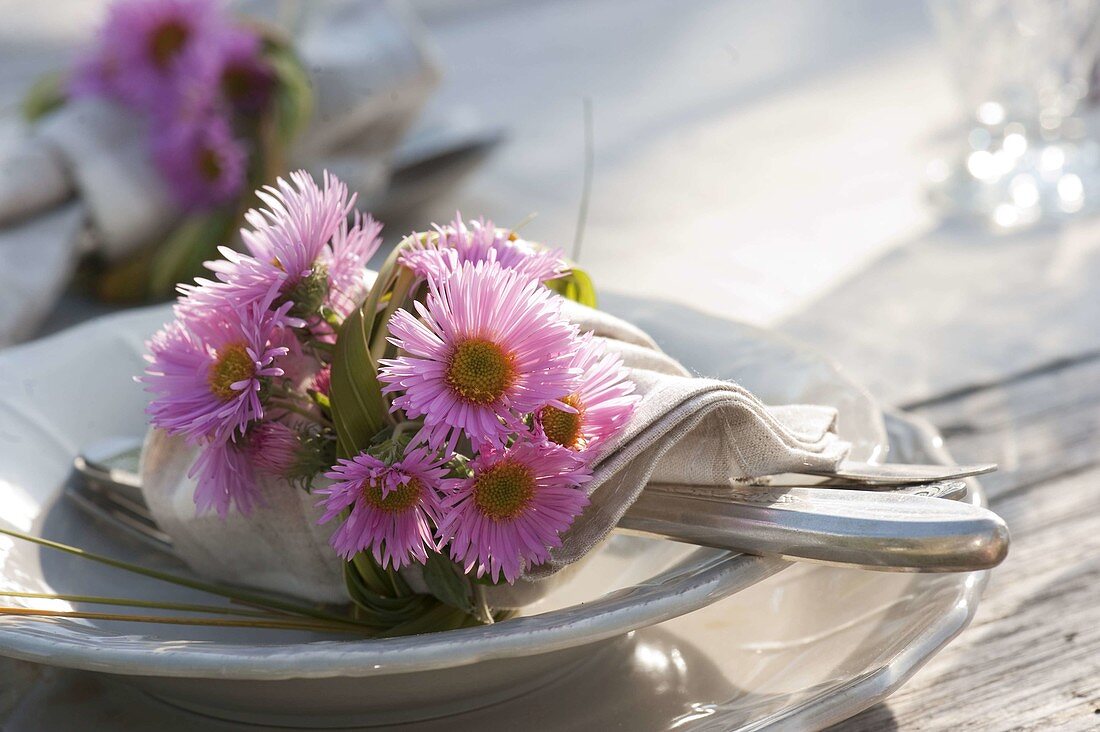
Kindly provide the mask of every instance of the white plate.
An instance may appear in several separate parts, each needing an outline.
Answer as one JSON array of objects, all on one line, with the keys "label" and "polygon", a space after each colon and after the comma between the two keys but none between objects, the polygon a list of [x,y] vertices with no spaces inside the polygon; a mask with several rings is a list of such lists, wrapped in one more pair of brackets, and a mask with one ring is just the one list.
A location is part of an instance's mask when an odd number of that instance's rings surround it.
[{"label": "white plate", "polygon": [[[191,628],[61,620],[49,623],[14,617],[0,619],[0,651],[13,657],[123,676],[156,695],[205,714],[274,724],[343,725],[448,716],[448,725],[481,727],[539,709],[540,727],[590,727],[590,723],[645,719],[647,726],[713,722],[722,729],[779,717],[820,721],[847,716],[877,699],[963,627],[969,617],[982,576],[893,575],[805,566],[778,574],[782,562],[619,536],[537,614],[491,627],[383,641],[337,641],[284,632],[204,632]],[[111,434],[141,434],[143,395],[131,379],[140,367],[141,341],[166,315],[159,309],[115,316],[0,356],[0,491],[0,511],[8,524],[74,544],[158,565],[166,560],[83,516],[58,495],[73,455],[84,444]],[[773,401],[843,401],[842,433],[856,441],[860,458],[882,447],[872,403],[820,359],[753,331],[739,330],[723,351],[743,366],[733,376]],[[195,598],[164,586],[5,539],[0,542],[0,573],[8,590]],[[943,458],[910,428],[898,449],[901,459]],[[628,636],[625,632],[671,619],[678,620]]]}]

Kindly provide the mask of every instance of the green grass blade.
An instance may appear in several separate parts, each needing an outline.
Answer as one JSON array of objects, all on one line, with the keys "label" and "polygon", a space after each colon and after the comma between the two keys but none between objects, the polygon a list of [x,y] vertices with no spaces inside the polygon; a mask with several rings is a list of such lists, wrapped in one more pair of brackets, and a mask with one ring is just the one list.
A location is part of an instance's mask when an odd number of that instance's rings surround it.
[{"label": "green grass blade", "polygon": [[281,610],[295,614],[352,626],[361,625],[354,620],[329,613],[318,608],[283,600],[258,593],[181,576],[86,551],[82,549],[9,529],[0,528],[0,534],[23,540],[119,569],[173,584],[247,603],[256,606]]}]

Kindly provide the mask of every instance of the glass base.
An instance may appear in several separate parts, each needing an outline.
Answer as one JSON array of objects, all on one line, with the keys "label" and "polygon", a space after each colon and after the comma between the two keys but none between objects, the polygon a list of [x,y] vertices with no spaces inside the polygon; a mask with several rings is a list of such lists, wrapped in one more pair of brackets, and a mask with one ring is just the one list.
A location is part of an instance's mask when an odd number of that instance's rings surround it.
[{"label": "glass base", "polygon": [[945,160],[933,161],[928,167],[931,199],[951,214],[983,220],[996,229],[1017,229],[1045,221],[1061,219],[1100,209],[1100,144],[1090,139],[1030,144],[1022,133],[1009,133],[996,141],[972,138],[990,134],[983,127],[972,131],[969,149],[953,166]]}]

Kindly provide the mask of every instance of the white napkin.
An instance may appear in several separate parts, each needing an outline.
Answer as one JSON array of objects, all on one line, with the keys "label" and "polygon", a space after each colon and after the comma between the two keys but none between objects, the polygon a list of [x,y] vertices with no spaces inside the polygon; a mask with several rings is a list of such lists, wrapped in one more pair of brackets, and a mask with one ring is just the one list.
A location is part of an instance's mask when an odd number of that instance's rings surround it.
[{"label": "white napkin", "polygon": [[[515,585],[490,589],[489,603],[497,607],[521,607],[536,600],[565,575],[550,577],[598,546],[650,481],[700,485],[728,485],[735,481],[804,469],[834,470],[847,454],[850,445],[836,436],[836,410],[826,407],[801,405],[768,407],[735,383],[691,377],[681,364],[662,353],[644,332],[613,316],[570,303],[565,312],[584,329],[593,331],[622,356],[642,398],[627,430],[598,454],[593,480],[588,486],[591,504],[563,536],[563,546],[552,553],[553,562],[534,568]],[[194,482],[185,477],[193,455],[181,441],[152,432],[142,462],[143,490],[155,520],[172,538],[179,555],[200,574],[320,600],[335,601],[345,598],[339,560],[326,543],[335,526],[319,529],[313,524],[321,514],[304,494],[288,485],[265,485],[271,504],[246,519],[233,513],[224,521],[212,516],[195,517],[193,500]],[[425,590],[414,569],[405,575],[414,588]]]},{"label": "white napkin", "polygon": [[836,409],[811,405],[766,406],[745,389],[731,382],[693,377],[683,366],[660,351],[644,332],[614,316],[570,302],[565,309],[571,320],[601,337],[608,348],[620,353],[641,398],[628,428],[614,440],[599,448],[593,480],[586,486],[591,504],[563,536],[563,546],[552,552],[553,562],[538,568],[528,576],[546,576],[579,559],[606,536],[649,482],[719,486],[754,478],[806,469],[833,470],[847,455],[850,445],[836,436]]},{"label": "white napkin", "polygon": [[146,502],[160,529],[171,537],[175,553],[200,575],[227,582],[281,592],[313,601],[340,604],[349,602],[343,579],[342,561],[327,543],[334,527],[317,525],[321,513],[315,506],[316,498],[293,486],[273,481],[260,481],[267,505],[257,508],[249,518],[232,511],[223,519],[213,512],[197,516],[193,497],[195,484],[185,476],[197,456],[197,449],[188,445],[183,438],[170,436],[160,430],[151,430],[144,445],[141,461],[142,486]]},{"label": "white napkin", "polygon": [[[20,283],[21,302],[15,307],[0,298],[0,347],[32,331],[55,300],[79,256],[90,247],[109,259],[121,258],[166,232],[181,214],[148,157],[147,135],[141,120],[103,100],[73,101],[0,146],[0,283]],[[315,98],[315,115],[291,152],[292,168],[303,167],[319,177],[324,168],[332,170],[364,198],[381,191],[387,182],[391,153],[439,81],[439,73],[418,24],[396,3],[385,0],[328,0],[316,3],[239,2],[239,10],[282,24],[292,37],[311,79]],[[55,219],[74,196],[79,202],[80,224],[60,235],[55,226],[38,226]],[[51,254],[28,268],[25,242],[36,240]]]}]

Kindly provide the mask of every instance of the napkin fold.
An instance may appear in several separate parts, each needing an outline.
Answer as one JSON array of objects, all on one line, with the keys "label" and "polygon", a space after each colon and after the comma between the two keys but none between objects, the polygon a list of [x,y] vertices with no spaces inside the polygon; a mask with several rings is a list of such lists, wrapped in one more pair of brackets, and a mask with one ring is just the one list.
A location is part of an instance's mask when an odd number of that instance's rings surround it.
[{"label": "napkin fold", "polygon": [[770,475],[806,470],[834,470],[847,455],[851,445],[836,436],[837,410],[815,405],[768,406],[734,382],[692,377],[687,369],[666,354],[640,329],[604,312],[569,302],[565,313],[584,330],[590,330],[602,339],[606,348],[620,355],[641,398],[626,430],[596,451],[593,479],[586,487],[591,504],[563,535],[563,546],[552,552],[553,560],[527,574],[532,577],[545,576],[581,558],[606,536],[649,482],[685,485],[722,486]]},{"label": "napkin fold", "polygon": [[[641,398],[626,431],[600,449],[595,458],[593,479],[586,487],[591,503],[562,536],[562,546],[552,552],[552,561],[532,568],[514,585],[489,588],[489,603],[496,607],[521,607],[538,600],[565,575],[561,570],[585,557],[606,538],[649,482],[719,486],[802,469],[832,470],[847,456],[850,444],[836,436],[836,409],[810,405],[767,406],[736,383],[696,377],[657,347],[651,338],[635,326],[605,313],[569,302],[565,313],[584,330],[591,330],[623,358]],[[178,457],[187,447],[181,441],[154,431],[148,440],[142,464],[143,490],[156,522],[172,537],[177,553],[198,572],[225,580],[332,602],[345,598],[340,564],[326,542],[334,527],[317,528],[314,523],[321,513],[305,495],[287,485],[264,485],[273,502],[247,518],[232,514],[224,521],[212,516],[195,517],[193,500],[194,482],[185,477],[193,456]],[[414,588],[424,589],[415,565],[404,574]]]},{"label": "napkin fold", "polygon": [[[104,100],[73,100],[34,125],[21,129],[0,148],[0,281],[21,281],[20,291],[30,300],[21,307],[0,308],[0,347],[32,331],[60,293],[56,283],[67,280],[79,255],[92,250],[113,261],[125,256],[167,232],[182,213],[149,158],[144,121]],[[292,168],[304,168],[318,177],[329,168],[364,198],[379,194],[387,185],[392,153],[439,82],[440,73],[417,21],[397,2],[389,0],[328,0],[322,3],[280,3],[240,0],[234,9],[279,24],[291,35],[313,87],[315,107],[311,121],[290,152]],[[56,216],[59,209],[76,200],[83,224],[59,242],[41,240],[43,247],[63,250],[68,256],[51,256],[35,267],[25,268],[25,258],[8,244],[38,232],[36,224]]]}]

